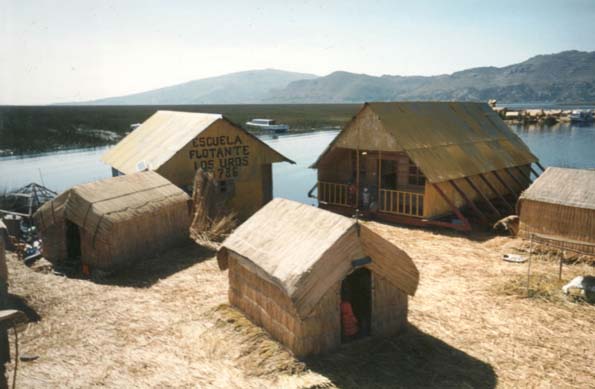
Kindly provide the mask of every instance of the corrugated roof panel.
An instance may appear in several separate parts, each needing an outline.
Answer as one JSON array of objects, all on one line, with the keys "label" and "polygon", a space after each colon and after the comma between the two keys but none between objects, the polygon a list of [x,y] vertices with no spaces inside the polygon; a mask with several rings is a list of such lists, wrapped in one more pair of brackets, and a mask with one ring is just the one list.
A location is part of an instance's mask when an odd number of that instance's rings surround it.
[{"label": "corrugated roof panel", "polygon": [[400,103],[366,103],[375,112],[387,131],[391,132],[396,141],[424,173],[430,182],[438,182],[536,162],[537,159],[517,135],[513,133],[488,105],[483,103],[441,102],[404,102]]}]

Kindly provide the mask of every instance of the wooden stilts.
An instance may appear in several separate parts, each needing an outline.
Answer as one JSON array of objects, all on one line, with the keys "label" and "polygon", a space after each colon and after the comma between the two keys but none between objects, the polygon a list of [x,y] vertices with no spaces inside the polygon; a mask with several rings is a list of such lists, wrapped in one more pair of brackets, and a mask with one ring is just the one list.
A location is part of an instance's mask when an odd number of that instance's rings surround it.
[{"label": "wooden stilts", "polygon": [[539,175],[533,168],[531,165],[529,165],[530,167],[531,172],[534,174],[536,179],[540,176]]},{"label": "wooden stilts", "polygon": [[518,186],[520,191],[522,191],[525,187],[525,185],[508,169],[504,169],[505,171],[513,180]]},{"label": "wooden stilts", "polygon": [[378,176],[377,195],[377,208],[380,208],[381,200],[381,176],[382,152],[381,149],[378,153],[378,167],[377,172]]},{"label": "wooden stilts", "polygon": [[489,224],[489,222],[487,218],[475,204],[472,200],[471,201],[462,189],[452,180],[451,179],[450,183],[453,187],[465,201],[467,204],[475,213],[482,221],[483,223],[488,224]]},{"label": "wooden stilts", "polygon": [[452,201],[447,197],[439,186],[439,185],[432,183],[431,185],[433,186],[440,195],[449,205],[455,214],[463,223],[463,230],[465,231],[469,231],[471,230],[471,226],[469,222],[460,211]]},{"label": "wooden stilts", "polygon": [[527,186],[531,184],[532,181],[530,177],[530,172],[529,175],[525,173],[521,167],[517,166],[516,169],[516,171],[518,171],[522,177],[526,180]]},{"label": "wooden stilts", "polygon": [[[506,199],[489,181],[483,174],[480,174],[479,176],[492,192],[496,194],[498,197],[505,205],[511,212],[514,212],[514,208],[512,206]],[[497,174],[495,174],[496,176],[505,187],[509,190],[511,190],[501,179]],[[492,172],[495,173],[497,172]]]},{"label": "wooden stilts", "polygon": [[502,216],[498,209],[497,209],[489,199],[472,181],[469,177],[465,177],[465,179],[468,183],[474,190],[474,191],[482,197],[484,201],[488,204],[490,208],[499,218]]},{"label": "wooden stilts", "polygon": [[[517,191],[512,188],[496,171],[492,171],[493,174],[502,185],[512,194],[515,198],[518,197]],[[499,194],[495,189],[489,188],[491,189]]]},{"label": "wooden stilts", "polygon": [[536,161],[535,164],[544,172],[545,172],[545,168],[541,165],[539,161]]}]

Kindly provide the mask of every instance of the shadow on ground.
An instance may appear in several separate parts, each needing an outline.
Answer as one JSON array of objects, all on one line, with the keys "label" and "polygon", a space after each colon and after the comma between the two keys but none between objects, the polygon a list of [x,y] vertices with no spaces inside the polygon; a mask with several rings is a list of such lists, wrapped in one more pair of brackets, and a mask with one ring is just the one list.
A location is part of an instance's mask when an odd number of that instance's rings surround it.
[{"label": "shadow on ground", "polygon": [[9,293],[7,301],[7,309],[13,309],[18,310],[22,312],[26,315],[29,322],[37,322],[41,320],[41,317],[35,309],[30,306],[23,297]]},{"label": "shadow on ground", "polygon": [[328,378],[335,385],[342,388],[444,388],[448,387],[467,388],[495,388],[497,381],[496,374],[490,365],[473,357],[422,331],[413,326],[409,326],[406,332],[398,336],[383,338],[371,338],[345,345],[331,353],[309,358],[304,361],[308,368]]},{"label": "shadow on ground", "polygon": [[216,254],[213,250],[203,247],[191,242],[186,245],[176,248],[171,249],[147,259],[141,259],[129,267],[123,268],[116,270],[109,274],[101,275],[96,274],[92,276],[92,280],[99,284],[134,287],[139,288],[146,288],[150,287],[158,281],[169,277],[189,267],[211,258]]}]

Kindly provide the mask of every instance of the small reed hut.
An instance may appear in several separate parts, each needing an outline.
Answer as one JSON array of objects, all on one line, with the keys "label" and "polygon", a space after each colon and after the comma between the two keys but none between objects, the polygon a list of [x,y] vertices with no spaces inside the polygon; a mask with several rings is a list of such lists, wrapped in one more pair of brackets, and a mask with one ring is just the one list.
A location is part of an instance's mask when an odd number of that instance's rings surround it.
[{"label": "small reed hut", "polygon": [[191,193],[195,174],[198,169],[212,173],[216,180],[219,193],[228,199],[228,207],[236,212],[241,220],[246,218],[272,199],[273,184],[272,179],[272,164],[279,162],[293,162],[257,138],[219,114],[215,114],[163,111],[158,111],[102,156],[103,161],[111,166],[113,175],[129,174],[145,170],[155,171],[176,185]]},{"label": "small reed hut", "polygon": [[356,208],[365,214],[381,220],[420,225],[437,225],[468,231],[471,225],[461,209],[468,210],[485,225],[500,219],[505,212],[513,213],[517,196],[531,183],[532,163],[539,162],[523,142],[486,103],[437,102],[391,102],[387,103],[366,103],[359,113],[348,123],[311,167],[318,170],[317,196],[320,207],[351,216]]},{"label": "small reed hut", "polygon": [[407,322],[408,296],[415,293],[418,283],[419,274],[415,265],[406,253],[364,225],[359,224],[354,220],[325,210],[284,199],[277,198],[258,211],[225,240],[217,255],[219,266],[222,270],[229,269],[229,301],[256,324],[265,328],[272,336],[299,356],[324,352],[334,349],[342,343],[342,320],[340,310],[342,295],[349,291],[351,303],[359,324],[359,336],[384,336],[398,333]]},{"label": "small reed hut", "polygon": [[110,178],[73,187],[42,206],[34,215],[34,220],[42,238],[43,256],[53,263],[71,262],[103,270],[111,270],[127,265],[136,260],[152,256],[158,251],[169,248],[188,239],[188,230],[190,222],[190,197],[183,191],[155,172],[142,172],[123,176]]},{"label": "small reed hut", "polygon": [[527,238],[532,234],[537,234],[557,240],[566,242],[567,247],[573,246],[581,252],[595,254],[595,170],[550,167],[520,196],[517,206],[519,214],[519,236]]}]

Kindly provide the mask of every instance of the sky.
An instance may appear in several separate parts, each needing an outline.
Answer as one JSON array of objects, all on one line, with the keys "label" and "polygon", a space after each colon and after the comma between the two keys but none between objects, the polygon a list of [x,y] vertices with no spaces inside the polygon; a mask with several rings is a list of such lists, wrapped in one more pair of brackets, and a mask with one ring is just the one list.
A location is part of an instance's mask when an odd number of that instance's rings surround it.
[{"label": "sky", "polygon": [[374,75],[428,75],[443,74],[479,66],[503,66],[523,61],[535,55],[571,50],[595,51],[595,0],[539,1],[478,1],[472,0],[428,1],[303,1],[225,1],[171,1],[0,0],[0,105],[27,105],[80,101],[123,95],[237,71],[272,68],[325,75],[337,70]]}]

